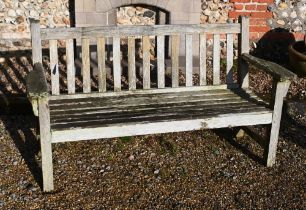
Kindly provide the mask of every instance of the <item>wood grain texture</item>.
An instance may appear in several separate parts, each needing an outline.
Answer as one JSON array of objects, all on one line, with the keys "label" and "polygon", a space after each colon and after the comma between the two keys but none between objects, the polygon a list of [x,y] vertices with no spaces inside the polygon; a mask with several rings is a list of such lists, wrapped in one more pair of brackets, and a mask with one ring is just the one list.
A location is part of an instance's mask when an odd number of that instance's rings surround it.
[{"label": "wood grain texture", "polygon": [[248,88],[249,86],[249,72],[247,63],[243,60],[241,55],[245,53],[248,54],[250,50],[249,41],[249,18],[244,16],[241,16],[239,22],[240,20],[241,26],[241,34],[239,34],[239,58],[238,77],[238,81],[242,88]]},{"label": "wood grain texture", "polygon": [[158,88],[165,88],[165,36],[158,36],[157,39],[157,53],[158,71]]},{"label": "wood grain texture", "polygon": [[156,134],[174,132],[180,132],[184,131],[197,130],[217,128],[228,127],[252,125],[261,124],[267,124],[271,123],[271,113],[265,112],[261,113],[255,112],[256,113],[236,114],[226,114],[221,116],[198,119],[180,120],[161,122],[155,122],[151,120],[147,123],[140,123],[142,124],[133,123],[132,125],[126,124],[119,125],[115,126],[106,127],[77,129],[73,130],[55,131],[52,134],[52,143],[71,141],[90,140],[92,139],[109,138],[125,136],[132,136],[152,134]]},{"label": "wood grain texture", "polygon": [[97,39],[97,46],[98,64],[98,91],[101,92],[106,92],[106,82],[107,84],[106,77],[106,57],[105,42],[105,38],[101,37]]},{"label": "wood grain texture", "polygon": [[226,61],[227,59],[226,66],[226,84],[232,84],[234,83],[233,72],[233,63],[234,59],[233,38],[233,34],[227,34],[227,52]]},{"label": "wood grain texture", "polygon": [[91,91],[91,82],[90,65],[90,51],[89,47],[90,43],[90,40],[88,39],[83,38],[82,41],[82,67],[83,85],[83,92],[86,93],[90,93]]},{"label": "wood grain texture", "polygon": [[135,37],[129,37],[128,40],[128,74],[129,86],[129,90],[136,90],[136,65],[135,60],[136,62],[135,54],[136,56],[135,43]]},{"label": "wood grain texture", "polygon": [[276,88],[274,91],[274,104],[273,111],[272,124],[270,132],[270,140],[265,151],[266,163],[268,167],[272,167],[275,164],[276,158],[277,147],[279,135],[280,125],[281,121],[283,104],[284,98],[287,94],[289,87],[291,83],[289,80],[285,80],[287,81],[279,82],[276,84]]},{"label": "wood grain texture", "polygon": [[41,153],[42,165],[43,185],[43,189],[45,192],[49,192],[53,190],[54,190],[53,177],[53,165],[52,156],[51,137],[50,116],[50,114],[48,102],[48,98],[41,98],[43,99],[39,99],[39,115],[40,135]]},{"label": "wood grain texture", "polygon": [[188,87],[193,86],[193,35],[191,34],[187,34],[186,37],[186,71],[186,86]]},{"label": "wood grain texture", "polygon": [[230,87],[226,86],[228,85],[212,86],[203,86],[183,87],[172,88],[156,89],[144,90],[138,89],[135,91],[129,91],[113,92],[109,92],[103,93],[95,92],[88,94],[79,93],[77,94],[72,95],[62,94],[58,96],[50,96],[50,100],[72,99],[75,98],[75,99],[80,98],[100,97],[119,96],[129,95],[140,94],[146,94],[165,93],[169,93],[187,91],[196,91],[200,90],[204,91],[208,90],[229,89],[229,88],[233,89],[237,89],[238,85],[234,84]]},{"label": "wood grain texture", "polygon": [[150,49],[151,45],[150,38],[149,36],[143,36],[143,45],[142,43],[143,51],[143,89],[150,89],[151,87],[151,81],[150,76],[151,70],[150,55],[151,57]]},{"label": "wood grain texture", "polygon": [[114,86],[114,91],[117,92],[121,91],[121,58],[120,41],[120,37],[114,37],[113,40],[113,68]]},{"label": "wood grain texture", "polygon": [[33,65],[38,62],[41,63],[42,63],[42,51],[41,36],[40,21],[38,20],[31,19],[30,21],[31,35],[32,53]]},{"label": "wood grain texture", "polygon": [[67,80],[68,94],[74,94],[75,92],[75,74],[74,51],[74,41],[73,39],[70,39],[66,40],[66,48],[67,66]]},{"label": "wood grain texture", "polygon": [[101,36],[105,37],[124,36],[148,36],[169,35],[173,35],[183,33],[189,34],[196,33],[222,34],[231,33],[240,33],[241,29],[240,24],[236,23],[231,24],[212,24],[202,25],[198,24],[196,25],[188,24],[166,25],[142,26],[119,26],[107,26],[76,28],[63,28],[41,29],[41,36],[42,40],[57,39],[76,39],[97,37]]},{"label": "wood grain texture", "polygon": [[172,70],[172,87],[174,87],[174,88],[179,86],[179,59],[180,39],[180,35],[172,35],[171,38],[171,52]]},{"label": "wood grain texture", "polygon": [[220,40],[220,36],[219,34],[215,34],[213,40],[213,85],[220,85],[221,81],[220,80],[220,61],[221,55]]},{"label": "wood grain texture", "polygon": [[51,89],[52,95],[59,95],[60,93],[60,86],[59,79],[60,81],[58,62],[58,45],[57,40],[51,40],[49,41],[50,49],[50,67],[51,73],[50,71],[51,77]]},{"label": "wood grain texture", "polygon": [[207,85],[207,75],[206,77],[207,71],[207,53],[206,38],[206,34],[200,34],[200,84],[201,86],[206,85]]}]

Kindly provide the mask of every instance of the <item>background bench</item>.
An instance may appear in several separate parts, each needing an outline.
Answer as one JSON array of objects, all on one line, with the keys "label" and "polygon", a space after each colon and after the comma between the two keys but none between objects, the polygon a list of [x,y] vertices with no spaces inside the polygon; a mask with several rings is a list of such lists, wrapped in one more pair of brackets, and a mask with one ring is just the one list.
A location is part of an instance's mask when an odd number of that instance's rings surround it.
[{"label": "background bench", "polygon": [[[120,26],[77,28],[40,29],[39,23],[33,20],[31,25],[34,69],[27,78],[28,96],[32,103],[34,112],[39,118],[44,192],[54,190],[53,182],[52,143],[150,134],[172,132],[265,124],[271,126],[270,140],[266,150],[267,165],[272,166],[275,162],[276,151],[283,103],[283,99],[287,93],[291,80],[295,78],[294,74],[276,64],[259,59],[249,55],[249,19],[243,16],[238,23],[228,24],[194,25]],[[273,99],[268,105],[254,94],[249,87],[249,75],[247,62],[255,65],[264,71],[274,76]],[[67,84],[67,93],[60,92],[60,85],[58,49],[58,40],[66,40]],[[106,38],[113,38],[113,61],[112,65],[113,81],[113,91],[106,89],[106,65],[105,42]],[[76,39],[82,44],[82,78],[83,92],[76,92],[74,44]],[[142,39],[143,54],[142,67],[143,75],[141,89],[137,88],[137,82],[135,62],[135,36]],[[120,40],[124,38],[128,40],[128,89],[122,89],[121,45]],[[92,83],[90,61],[90,42],[96,43],[97,47],[98,71],[98,91],[92,91]],[[194,86],[193,75],[193,53],[192,44],[194,36],[199,36],[200,42],[199,48],[200,54],[199,86]],[[185,70],[185,87],[179,86],[179,39],[184,36],[186,41]],[[42,40],[48,41],[50,50],[51,87],[49,91],[46,79],[46,73],[42,65]],[[206,43],[208,34],[213,36],[213,80],[211,85],[207,83],[207,52]],[[170,36],[171,42],[171,84],[167,85],[165,79],[165,36]],[[220,39],[221,35],[225,35],[227,44],[225,83],[221,82],[220,57]],[[233,45],[235,36],[239,36],[239,57],[238,80],[234,81],[233,56]],[[156,37],[157,43],[157,67],[156,72],[151,68],[150,51],[150,36]],[[152,86],[151,78],[152,74],[156,74],[156,87]]]}]

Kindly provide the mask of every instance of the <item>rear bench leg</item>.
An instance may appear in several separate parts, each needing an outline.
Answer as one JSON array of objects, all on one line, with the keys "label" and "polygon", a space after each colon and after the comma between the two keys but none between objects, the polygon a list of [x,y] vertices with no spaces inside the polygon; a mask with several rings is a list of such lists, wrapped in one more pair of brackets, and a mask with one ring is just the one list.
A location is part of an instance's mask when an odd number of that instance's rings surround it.
[{"label": "rear bench leg", "polygon": [[43,191],[48,192],[52,191],[54,189],[53,178],[53,173],[52,152],[51,139],[50,118],[50,113],[48,101],[48,98],[43,98],[39,99],[39,114],[40,136],[41,152],[42,160],[42,164],[43,186]]},{"label": "rear bench leg", "polygon": [[283,81],[279,81],[274,84],[274,90],[273,92],[275,95],[272,100],[271,106],[273,107],[274,105],[272,123],[270,131],[270,139],[266,149],[265,148],[265,153],[266,163],[268,167],[272,167],[275,163],[277,147],[279,135],[280,126],[281,120],[284,97],[286,97],[289,87],[291,82],[287,80]]}]

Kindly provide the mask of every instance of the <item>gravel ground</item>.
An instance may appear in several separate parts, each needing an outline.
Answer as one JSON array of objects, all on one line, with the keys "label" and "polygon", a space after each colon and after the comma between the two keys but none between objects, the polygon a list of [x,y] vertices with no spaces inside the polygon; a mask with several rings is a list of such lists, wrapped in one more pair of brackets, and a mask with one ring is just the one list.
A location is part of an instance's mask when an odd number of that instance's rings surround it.
[{"label": "gravel ground", "polygon": [[[306,105],[299,102],[305,100],[306,80],[302,78],[295,82],[290,89],[287,110],[283,117],[276,165],[272,168],[266,168],[262,163],[263,150],[260,145],[265,144],[255,135],[248,135],[244,138],[236,139],[232,130],[228,129],[188,132],[182,133],[111,139],[72,143],[57,144],[53,146],[54,162],[55,192],[47,194],[42,193],[39,144],[36,139],[36,118],[29,114],[21,115],[0,115],[0,209],[18,209],[57,208],[61,209],[116,208],[156,208],[163,209],[167,208],[248,209],[306,209]],[[29,65],[26,57],[15,61],[12,57],[12,63],[0,64],[0,92],[24,95],[24,77],[27,73]],[[252,84],[257,92],[264,95],[270,93],[271,87],[271,78],[264,74],[253,69],[251,76]],[[260,136],[266,130],[260,126],[249,128]]]},{"label": "gravel ground", "polygon": [[306,140],[306,122],[297,125],[287,121],[283,122],[277,158],[277,164],[272,168],[267,168],[262,165],[262,158],[263,150],[255,140],[247,136],[241,139],[234,139],[230,130],[224,129],[212,131],[201,131],[139,137],[113,139],[85,142],[57,144],[53,146],[54,158],[55,193],[43,194],[40,188],[41,181],[39,144],[35,139],[35,120],[32,116],[24,115],[0,116],[0,207],[5,209],[38,208],[101,208],[105,207],[136,208],[196,208],[233,209],[304,209],[306,204]]}]

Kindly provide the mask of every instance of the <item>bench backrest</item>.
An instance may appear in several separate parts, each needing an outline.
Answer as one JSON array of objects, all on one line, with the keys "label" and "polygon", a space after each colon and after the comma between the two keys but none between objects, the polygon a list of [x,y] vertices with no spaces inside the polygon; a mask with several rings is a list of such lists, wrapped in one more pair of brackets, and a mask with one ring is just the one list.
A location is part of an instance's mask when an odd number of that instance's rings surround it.
[{"label": "bench backrest", "polygon": [[[68,94],[75,94],[75,63],[74,46],[75,40],[80,41],[81,45],[82,63],[82,77],[83,93],[91,93],[92,89],[90,61],[90,45],[92,41],[96,42],[97,48],[98,74],[98,92],[106,92],[106,38],[112,38],[113,64],[112,68],[114,91],[121,91],[121,47],[120,42],[123,38],[128,40],[128,78],[129,90],[136,91],[135,44],[135,37],[142,39],[143,63],[143,89],[151,89],[150,41],[150,37],[154,36],[157,41],[157,89],[165,88],[165,37],[169,35],[171,42],[171,81],[172,87],[179,87],[179,46],[180,40],[184,35],[186,46],[185,58],[186,70],[186,87],[193,86],[193,36],[199,36],[199,74],[200,86],[207,86],[207,50],[206,43],[209,35],[213,38],[213,86],[221,85],[220,70],[221,55],[220,38],[222,35],[226,40],[226,84],[233,84],[233,75],[232,71],[233,63],[233,46],[236,35],[239,37],[239,54],[249,52],[249,29],[248,25],[249,21],[247,17],[241,17],[239,23],[223,24],[191,25],[166,25],[144,26],[117,26],[74,28],[66,28],[40,29],[40,23],[32,20],[31,24],[33,63],[42,62],[42,41],[49,41],[50,55],[51,83],[51,95],[60,95],[60,88],[58,48],[58,40],[66,40],[67,86]],[[248,87],[248,74],[246,66],[240,61],[238,76],[238,83],[243,87]]]}]

